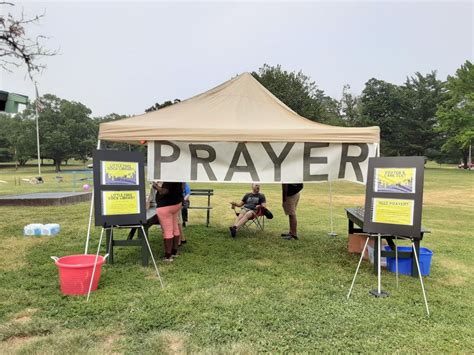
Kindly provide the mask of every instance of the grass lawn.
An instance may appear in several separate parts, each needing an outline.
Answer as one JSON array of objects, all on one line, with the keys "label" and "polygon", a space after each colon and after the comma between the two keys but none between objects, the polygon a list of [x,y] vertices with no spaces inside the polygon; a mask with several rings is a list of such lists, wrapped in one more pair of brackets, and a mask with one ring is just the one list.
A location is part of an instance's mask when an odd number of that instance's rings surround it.
[{"label": "grass lawn", "polygon": [[[264,233],[240,233],[235,240],[230,238],[228,229],[233,217],[227,201],[239,199],[250,187],[238,184],[191,185],[195,187],[211,187],[215,189],[210,228],[204,226],[204,213],[192,209],[186,233],[189,242],[182,250],[181,256],[171,264],[158,263],[166,287],[162,290],[152,267],[141,268],[139,248],[117,248],[115,265],[104,267],[99,289],[87,304],[84,297],[64,297],[59,291],[57,270],[49,255],[61,256],[83,252],[87,226],[89,203],[60,207],[0,207],[0,353],[91,353],[200,352],[204,353],[305,352],[474,352],[474,259],[473,255],[474,171],[431,167],[426,170],[423,219],[423,225],[432,230],[421,245],[434,250],[431,275],[424,280],[432,317],[426,318],[421,290],[418,279],[400,276],[400,288],[396,289],[394,274],[383,271],[382,287],[392,295],[387,299],[374,299],[367,292],[376,286],[376,277],[367,261],[362,266],[350,301],[345,299],[359,257],[347,253],[347,223],[343,207],[363,205],[365,187],[343,182],[333,183],[336,238],[329,237],[328,184],[306,184],[301,197],[299,213],[300,241],[287,241],[280,238],[280,233],[287,230],[287,223],[280,206],[280,186],[263,184],[262,189],[275,218],[267,223]],[[44,167],[45,184],[38,186],[27,184],[13,185],[14,167],[0,168],[0,194],[40,191],[72,191],[72,174],[63,174],[65,181],[59,184],[51,167]],[[23,237],[22,230],[27,223],[60,223],[62,230],[57,237]],[[156,254],[162,254],[161,233],[154,227],[151,231],[151,243]],[[23,178],[35,176],[35,169],[28,166],[15,175]],[[93,248],[97,245],[99,233],[97,228],[93,233]],[[201,204],[196,197],[191,203]]]}]

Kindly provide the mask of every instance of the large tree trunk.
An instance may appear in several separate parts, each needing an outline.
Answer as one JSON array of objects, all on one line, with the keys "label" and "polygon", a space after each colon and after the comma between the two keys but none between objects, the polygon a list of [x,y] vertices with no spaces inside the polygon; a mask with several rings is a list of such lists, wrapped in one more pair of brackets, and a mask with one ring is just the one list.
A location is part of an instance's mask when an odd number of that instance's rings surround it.
[{"label": "large tree trunk", "polygon": [[56,174],[57,173],[61,171],[61,160],[57,159],[54,160],[54,161],[56,169],[55,172],[56,170]]},{"label": "large tree trunk", "polygon": [[466,169],[468,169],[468,155],[463,153],[462,160],[463,164],[463,168]]}]

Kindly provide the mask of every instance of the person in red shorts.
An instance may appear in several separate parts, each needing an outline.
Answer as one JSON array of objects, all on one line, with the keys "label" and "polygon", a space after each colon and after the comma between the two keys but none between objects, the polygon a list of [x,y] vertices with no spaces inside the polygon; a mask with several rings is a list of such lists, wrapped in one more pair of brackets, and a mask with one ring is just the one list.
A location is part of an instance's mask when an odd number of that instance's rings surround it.
[{"label": "person in red shorts", "polygon": [[182,182],[169,182],[159,183],[153,182],[153,188],[157,191],[156,198],[157,213],[163,234],[165,253],[164,261],[169,262],[173,261],[173,257],[177,257],[177,252],[180,239],[180,232],[178,223],[178,215],[181,211],[183,196]]}]

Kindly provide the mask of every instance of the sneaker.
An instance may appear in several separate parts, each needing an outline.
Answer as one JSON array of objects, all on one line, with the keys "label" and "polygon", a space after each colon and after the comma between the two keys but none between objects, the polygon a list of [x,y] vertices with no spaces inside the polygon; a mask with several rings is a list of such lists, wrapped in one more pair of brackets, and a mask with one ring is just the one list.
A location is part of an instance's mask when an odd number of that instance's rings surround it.
[{"label": "sneaker", "polygon": [[165,256],[162,260],[165,262],[173,262],[173,258],[171,257],[167,258]]},{"label": "sneaker", "polygon": [[173,254],[172,253],[171,258],[174,258],[179,257],[180,254]]},{"label": "sneaker", "polygon": [[234,238],[236,237],[236,234],[237,230],[235,226],[233,226],[229,227],[229,228],[231,235],[231,237]]},{"label": "sneaker", "polygon": [[283,239],[290,240],[294,239],[296,240],[300,239],[297,237],[299,236],[293,235],[288,234],[287,236],[283,237]]},{"label": "sneaker", "polygon": [[182,240],[181,242],[181,246],[182,245],[187,243],[187,240]]},{"label": "sneaker", "polygon": [[283,233],[282,232],[281,237],[285,237],[290,236],[290,233]]}]

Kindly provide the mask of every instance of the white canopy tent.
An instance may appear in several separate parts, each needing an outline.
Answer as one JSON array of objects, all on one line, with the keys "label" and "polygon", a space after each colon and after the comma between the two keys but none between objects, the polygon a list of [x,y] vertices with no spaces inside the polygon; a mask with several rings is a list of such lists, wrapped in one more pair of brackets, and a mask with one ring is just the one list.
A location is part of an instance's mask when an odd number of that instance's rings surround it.
[{"label": "white canopy tent", "polygon": [[99,139],[109,141],[138,143],[143,140],[150,141],[166,140],[170,141],[219,142],[317,142],[340,143],[380,143],[379,127],[337,127],[314,122],[299,115],[288,107],[263,86],[250,73],[244,73],[206,92],[162,109],[125,119],[100,124]]},{"label": "white canopy tent", "polygon": [[[364,183],[367,171],[368,157],[377,155],[380,138],[380,127],[337,127],[314,122],[299,115],[288,107],[263,86],[250,73],[244,73],[206,92],[159,110],[117,121],[102,123],[99,130],[98,150],[101,140],[141,144],[148,141],[148,178],[153,181],[157,176],[164,181],[266,182],[287,183],[343,179]],[[93,200],[92,198],[85,252],[87,254],[91,227]],[[96,264],[104,230],[102,229],[96,256]],[[332,201],[330,189],[331,231],[332,236]],[[152,254],[153,261],[158,277],[159,273]],[[316,155],[311,154],[313,149],[317,151]],[[346,164],[353,169],[346,169]]]},{"label": "white canopy tent", "polygon": [[[377,154],[379,141],[379,127],[338,127],[315,122],[298,115],[258,82],[250,73],[244,73],[210,90],[181,102],[159,110],[121,120],[100,124],[99,140],[135,143],[148,142],[148,180],[186,181],[247,182],[256,181],[269,183],[324,181],[342,179],[364,183],[368,158]],[[245,165],[238,164],[244,160]]]}]

